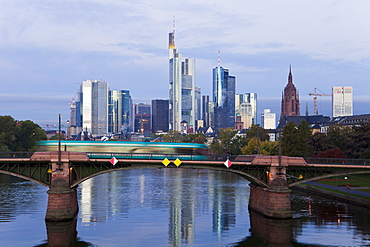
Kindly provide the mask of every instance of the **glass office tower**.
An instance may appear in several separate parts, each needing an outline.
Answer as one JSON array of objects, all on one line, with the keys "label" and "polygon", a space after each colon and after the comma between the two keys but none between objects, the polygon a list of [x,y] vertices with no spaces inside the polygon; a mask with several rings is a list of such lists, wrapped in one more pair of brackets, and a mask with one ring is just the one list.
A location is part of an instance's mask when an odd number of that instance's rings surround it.
[{"label": "glass office tower", "polygon": [[126,133],[131,131],[130,125],[131,107],[131,102],[132,102],[129,90],[110,90],[109,93],[108,117],[108,123],[109,127],[108,129],[109,133],[116,134]]},{"label": "glass office tower", "polygon": [[87,80],[82,82],[81,88],[82,96],[82,127],[84,131],[91,133],[93,137],[107,135],[108,131],[108,85],[105,81],[99,80]]}]

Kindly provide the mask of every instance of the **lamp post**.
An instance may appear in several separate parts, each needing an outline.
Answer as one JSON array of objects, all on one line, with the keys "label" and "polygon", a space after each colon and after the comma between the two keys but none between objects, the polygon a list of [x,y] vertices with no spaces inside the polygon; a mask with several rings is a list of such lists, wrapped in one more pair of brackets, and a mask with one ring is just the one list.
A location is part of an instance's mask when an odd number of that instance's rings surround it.
[{"label": "lamp post", "polygon": [[59,120],[58,133],[59,131],[58,136],[58,164],[57,162],[58,166],[58,171],[59,171],[63,170],[61,168],[61,114],[59,114]]}]

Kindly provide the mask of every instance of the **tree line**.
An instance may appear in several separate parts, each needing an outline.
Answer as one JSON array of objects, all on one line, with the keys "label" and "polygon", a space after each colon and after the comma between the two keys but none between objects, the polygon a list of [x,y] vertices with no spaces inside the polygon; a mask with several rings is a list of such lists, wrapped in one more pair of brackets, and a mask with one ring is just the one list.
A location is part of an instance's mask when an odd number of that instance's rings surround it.
[{"label": "tree line", "polygon": [[46,140],[47,138],[45,133],[40,126],[31,121],[32,120],[18,121],[10,116],[0,116],[0,152],[30,151],[37,151],[37,141],[42,140]]},{"label": "tree line", "polygon": [[245,136],[238,136],[236,131],[231,128],[225,129],[221,129],[218,138],[213,139],[213,141],[210,145],[210,151],[215,154],[246,155],[256,154],[269,155],[279,155],[279,145],[281,145],[281,154],[286,156],[301,157],[309,157],[342,158],[365,159],[370,159],[370,122],[362,122],[360,125],[351,127],[339,125],[332,125],[328,127],[326,133],[317,132],[313,134],[307,121],[302,121],[298,126],[293,122],[289,122],[284,128],[278,141],[269,141],[268,134],[266,130],[261,127],[254,125],[247,131]]}]

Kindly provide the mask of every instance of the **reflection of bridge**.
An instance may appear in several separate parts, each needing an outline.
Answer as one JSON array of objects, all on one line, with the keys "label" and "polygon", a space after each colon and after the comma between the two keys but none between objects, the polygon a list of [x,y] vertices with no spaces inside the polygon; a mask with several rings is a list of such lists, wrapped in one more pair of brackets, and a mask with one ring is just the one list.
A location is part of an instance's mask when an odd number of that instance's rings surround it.
[{"label": "reflection of bridge", "polygon": [[[232,160],[232,164],[229,168],[224,165],[225,158],[219,161],[211,160],[191,160],[183,159],[179,166],[183,168],[194,168],[209,169],[232,172],[240,175],[251,182],[250,208],[268,217],[275,218],[288,218],[292,217],[290,203],[290,187],[302,183],[322,178],[350,174],[370,172],[369,160],[323,159],[306,159],[293,157],[265,156],[240,156]],[[109,155],[104,159],[89,158],[85,153],[59,152],[36,152],[29,158],[18,158],[18,154],[11,155],[12,158],[0,158],[0,172],[30,180],[50,188],[48,192],[49,196],[48,207],[45,220],[58,221],[72,219],[78,211],[76,188],[78,184],[92,177],[108,172],[127,169],[142,168],[164,168],[162,160],[150,159],[120,159],[114,166],[110,161],[113,155]],[[169,158],[171,162],[167,167],[177,167],[173,162],[175,158]]]}]

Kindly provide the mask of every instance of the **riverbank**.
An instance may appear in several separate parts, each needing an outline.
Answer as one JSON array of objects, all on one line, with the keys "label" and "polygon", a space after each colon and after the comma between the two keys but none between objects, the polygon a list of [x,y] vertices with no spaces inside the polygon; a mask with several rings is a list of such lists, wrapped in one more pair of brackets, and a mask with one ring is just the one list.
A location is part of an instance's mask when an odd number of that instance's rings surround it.
[{"label": "riverbank", "polygon": [[291,188],[292,189],[306,192],[322,196],[333,199],[360,206],[367,208],[370,208],[370,193],[356,190],[351,188],[335,186],[325,184],[316,182],[310,182],[298,185]]}]

